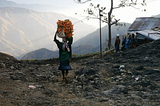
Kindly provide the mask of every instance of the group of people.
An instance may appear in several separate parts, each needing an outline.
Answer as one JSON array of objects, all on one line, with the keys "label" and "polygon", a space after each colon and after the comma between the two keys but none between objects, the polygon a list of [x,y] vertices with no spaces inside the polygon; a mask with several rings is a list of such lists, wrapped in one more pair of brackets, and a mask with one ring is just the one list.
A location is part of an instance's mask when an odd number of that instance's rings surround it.
[{"label": "group of people", "polygon": [[[122,47],[121,50],[123,51],[128,49],[132,49],[132,48],[136,47],[137,40],[136,39],[134,34],[130,35],[129,35],[127,39],[126,38],[125,36],[124,39],[122,43]],[[116,37],[115,44],[116,52],[120,51],[119,50],[120,42],[119,34],[117,34],[117,39]]]}]

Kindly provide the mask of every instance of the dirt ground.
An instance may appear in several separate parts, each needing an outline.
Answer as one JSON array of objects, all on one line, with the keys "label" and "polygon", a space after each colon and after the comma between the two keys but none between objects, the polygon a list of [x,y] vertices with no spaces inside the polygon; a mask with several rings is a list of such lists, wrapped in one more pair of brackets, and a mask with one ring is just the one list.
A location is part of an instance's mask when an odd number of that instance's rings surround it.
[{"label": "dirt ground", "polygon": [[51,59],[47,61],[33,61],[35,62],[18,61],[11,56],[5,55],[0,54],[1,61],[0,66],[0,106],[72,106],[135,106],[160,106],[160,41],[158,41],[143,45],[127,51],[112,54],[108,53],[104,54],[103,58],[99,59],[97,56],[93,56],[85,58],[78,58],[71,62],[71,66],[73,70],[69,71],[68,79],[62,82],[62,78],[61,71],[58,70],[58,65],[57,60]]}]

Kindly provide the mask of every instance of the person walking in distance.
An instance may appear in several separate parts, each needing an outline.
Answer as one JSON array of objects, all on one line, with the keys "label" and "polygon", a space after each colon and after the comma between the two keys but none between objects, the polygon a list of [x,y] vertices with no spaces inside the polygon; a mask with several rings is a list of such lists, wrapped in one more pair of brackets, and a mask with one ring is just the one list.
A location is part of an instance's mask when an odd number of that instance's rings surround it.
[{"label": "person walking in distance", "polygon": [[120,41],[119,34],[116,35],[117,37],[115,41],[115,45],[116,51],[117,53],[119,50]]},{"label": "person walking in distance", "polygon": [[62,71],[63,79],[64,80],[68,79],[67,78],[67,76],[69,72],[69,70],[73,70],[72,69],[70,65],[70,59],[72,56],[72,50],[71,46],[73,41],[73,37],[69,38],[66,37],[62,38],[62,42],[61,42],[58,40],[56,38],[58,31],[56,31],[54,38],[54,42],[56,43],[59,50],[59,57],[60,63],[59,70],[61,70]]}]

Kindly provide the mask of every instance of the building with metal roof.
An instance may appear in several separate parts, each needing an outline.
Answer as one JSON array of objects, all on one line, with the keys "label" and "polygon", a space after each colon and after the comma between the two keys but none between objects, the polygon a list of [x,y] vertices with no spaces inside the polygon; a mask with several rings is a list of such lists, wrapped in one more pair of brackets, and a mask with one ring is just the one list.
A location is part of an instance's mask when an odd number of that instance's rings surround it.
[{"label": "building with metal roof", "polygon": [[138,17],[140,18],[136,18],[136,20],[132,23],[127,32],[128,32],[129,35],[134,34],[136,35],[136,38],[139,44],[138,45],[145,43],[147,43],[151,41],[156,41],[154,40],[160,39],[160,18],[154,17]]},{"label": "building with metal roof", "polygon": [[160,28],[160,18],[152,17],[138,17],[140,18],[136,18],[136,19],[131,25],[128,30],[128,32],[133,31],[137,31],[150,30],[154,28]]}]

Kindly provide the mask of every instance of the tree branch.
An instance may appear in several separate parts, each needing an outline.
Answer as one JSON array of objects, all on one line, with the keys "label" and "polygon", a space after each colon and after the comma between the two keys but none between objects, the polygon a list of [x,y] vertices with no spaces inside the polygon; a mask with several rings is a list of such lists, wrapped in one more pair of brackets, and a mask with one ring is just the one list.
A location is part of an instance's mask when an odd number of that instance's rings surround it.
[{"label": "tree branch", "polygon": [[77,0],[78,1],[76,2],[76,0],[73,0],[77,3],[79,4],[83,4],[92,0],[87,0],[83,2],[81,0]]},{"label": "tree branch", "polygon": [[117,24],[120,19],[116,20],[115,18],[115,21],[109,24],[112,25]]},{"label": "tree branch", "polygon": [[117,9],[122,7],[115,7],[112,9]]}]

